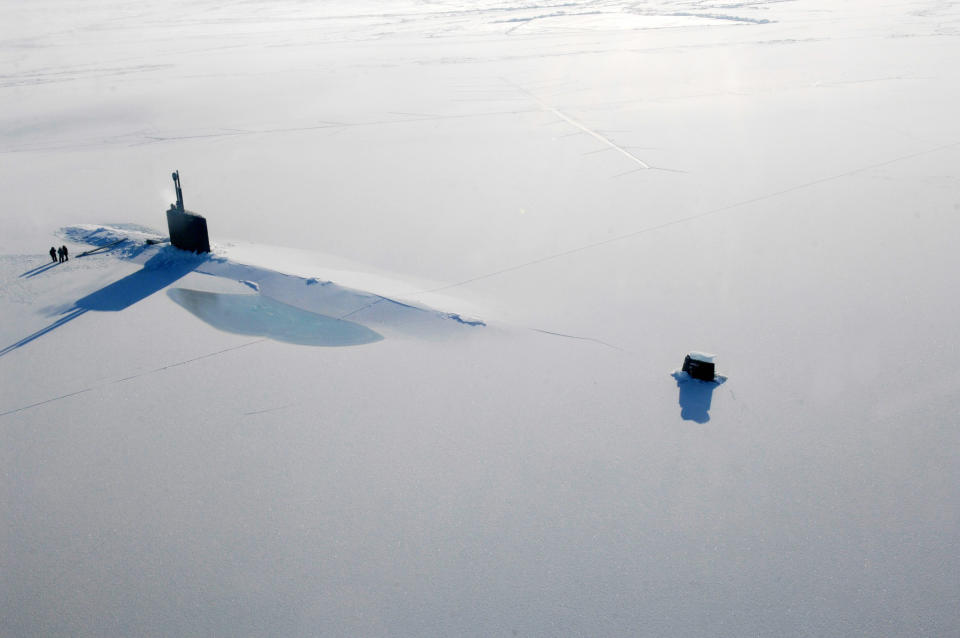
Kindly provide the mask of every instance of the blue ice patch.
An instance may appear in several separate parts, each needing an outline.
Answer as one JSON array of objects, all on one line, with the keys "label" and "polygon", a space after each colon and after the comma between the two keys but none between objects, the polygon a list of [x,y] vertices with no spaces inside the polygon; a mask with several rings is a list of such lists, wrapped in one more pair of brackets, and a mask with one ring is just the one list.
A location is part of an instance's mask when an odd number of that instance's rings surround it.
[{"label": "blue ice patch", "polygon": [[265,337],[281,342],[313,346],[345,346],[366,344],[382,340],[381,335],[360,324],[303,310],[257,294],[233,294],[209,292],[182,288],[172,288],[167,291],[168,296],[178,304],[213,327],[231,333]]}]

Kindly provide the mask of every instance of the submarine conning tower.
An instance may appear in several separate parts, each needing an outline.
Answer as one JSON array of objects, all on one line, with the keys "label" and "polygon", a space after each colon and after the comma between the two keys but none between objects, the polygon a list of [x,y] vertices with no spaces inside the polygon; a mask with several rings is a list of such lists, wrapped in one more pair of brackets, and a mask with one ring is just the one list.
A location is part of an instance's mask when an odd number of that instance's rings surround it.
[{"label": "submarine conning tower", "polygon": [[185,209],[179,175],[178,171],[173,171],[172,176],[175,187],[177,200],[175,204],[171,204],[166,213],[171,244],[177,248],[199,253],[210,252],[209,240],[206,219],[202,216]]}]

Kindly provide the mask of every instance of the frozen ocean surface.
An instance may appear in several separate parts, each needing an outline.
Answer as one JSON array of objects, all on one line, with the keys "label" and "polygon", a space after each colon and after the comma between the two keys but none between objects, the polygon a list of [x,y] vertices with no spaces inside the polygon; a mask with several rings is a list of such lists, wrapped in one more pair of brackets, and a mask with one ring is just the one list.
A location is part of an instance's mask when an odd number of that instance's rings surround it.
[{"label": "frozen ocean surface", "polygon": [[[960,161],[960,7],[946,0],[843,1],[573,0],[562,2],[355,0],[247,2],[0,0],[0,189],[4,193],[0,278],[0,636],[952,636],[960,634],[960,374],[958,368]],[[158,245],[177,169],[188,208],[207,216],[214,252],[201,258]],[[715,354],[724,384],[680,383],[669,375],[695,347]],[[47,250],[65,243],[70,261],[52,265]]]}]

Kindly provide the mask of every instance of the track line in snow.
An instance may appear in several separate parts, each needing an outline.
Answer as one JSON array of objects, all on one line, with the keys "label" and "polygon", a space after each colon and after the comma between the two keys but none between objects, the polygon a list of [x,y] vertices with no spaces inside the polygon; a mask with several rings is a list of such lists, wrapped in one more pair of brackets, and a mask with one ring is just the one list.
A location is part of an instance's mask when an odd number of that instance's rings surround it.
[{"label": "track line in snow", "polygon": [[123,378],[105,382],[70,393],[54,397],[25,406],[0,413],[0,417],[17,413],[57,401],[112,385],[136,379],[141,377],[198,361],[267,341],[265,337],[189,359],[173,363]]},{"label": "track line in snow", "polygon": [[611,179],[614,179],[630,175],[635,173],[647,169],[641,168],[635,168],[637,169],[632,169],[612,176]]},{"label": "track line in snow", "polygon": [[668,172],[685,174],[689,174],[689,171],[684,170],[680,169],[661,167],[654,166],[649,170]]},{"label": "track line in snow", "polygon": [[651,166],[625,148],[618,145],[607,137],[575,120],[559,110],[549,105],[533,93],[523,87],[503,78],[505,82],[512,86],[529,97],[545,110],[553,114],[561,120],[589,135],[593,137],[610,148],[614,149],[632,161],[638,164],[644,169],[650,169]]},{"label": "track line in snow", "polygon": [[530,330],[544,334],[566,338],[593,342],[613,349],[622,352],[627,352],[624,349],[596,338],[574,335],[563,333],[555,332],[537,328],[530,328]]},{"label": "track line in snow", "polygon": [[104,138],[81,140],[74,142],[30,143],[8,148],[0,148],[0,154],[26,153],[84,149],[94,147],[125,145],[130,147],[179,142],[187,140],[207,140],[228,137],[303,133],[317,131],[329,131],[331,135],[355,128],[397,125],[440,121],[528,114],[539,112],[539,109],[521,109],[438,115],[413,115],[392,119],[374,120],[355,122],[323,122],[313,125],[256,129],[224,129],[208,133],[186,134],[152,135],[145,136],[133,134],[117,135]]},{"label": "track line in snow", "polygon": [[643,228],[621,235],[566,250],[463,280],[434,288],[417,291],[407,296],[431,293],[447,290],[504,274],[542,263],[628,239],[673,226],[679,225],[732,210],[738,208],[778,197],[790,193],[874,169],[960,146],[958,141],[894,158],[800,184],[784,189],[666,222]]},{"label": "track line in snow", "polygon": [[592,155],[613,150],[613,149],[609,147],[605,147],[600,149],[583,153],[582,154],[583,156]]},{"label": "track line in snow", "polygon": [[96,388],[87,388],[75,392],[51,398],[19,408],[0,413],[0,417],[16,413],[63,399],[64,399],[91,391]]},{"label": "track line in snow", "polygon": [[261,338],[241,344],[186,360],[174,363],[120,379],[103,384],[104,385],[110,385],[135,379],[144,376],[172,368],[177,367],[229,352],[260,343],[269,339]]},{"label": "track line in snow", "polygon": [[380,303],[386,299],[378,296],[378,298],[374,301],[366,304],[347,313],[340,316],[339,319],[344,320],[349,317],[357,313],[372,307]]},{"label": "track line in snow", "polygon": [[291,403],[276,407],[253,411],[243,413],[243,416],[253,416],[271,413],[289,408],[295,405]]}]

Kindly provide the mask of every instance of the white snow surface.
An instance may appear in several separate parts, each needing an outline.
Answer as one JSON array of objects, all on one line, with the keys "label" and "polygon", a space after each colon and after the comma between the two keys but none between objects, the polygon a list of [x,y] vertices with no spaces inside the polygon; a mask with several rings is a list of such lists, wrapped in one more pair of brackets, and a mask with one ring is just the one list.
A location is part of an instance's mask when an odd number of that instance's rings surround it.
[{"label": "white snow surface", "polygon": [[[960,407],[959,332],[960,136],[960,7],[946,0],[642,1],[356,0],[245,2],[0,0],[0,186],[4,199],[0,258],[0,636],[904,636],[960,635]],[[160,243],[177,169],[188,208],[207,217],[214,253],[196,257]],[[692,347],[718,353],[727,382],[718,385],[670,376]],[[65,243],[71,260],[54,265],[46,251]]]},{"label": "white snow surface", "polygon": [[692,351],[687,354],[691,359],[703,362],[710,363],[714,363],[714,360],[717,356],[713,354],[709,354],[697,351]]}]

